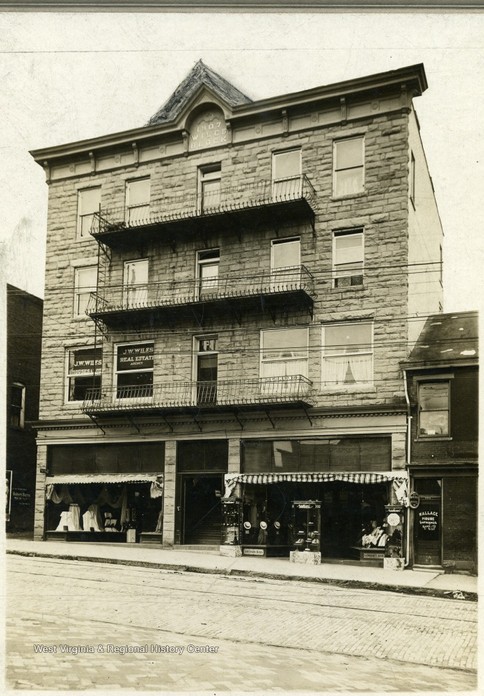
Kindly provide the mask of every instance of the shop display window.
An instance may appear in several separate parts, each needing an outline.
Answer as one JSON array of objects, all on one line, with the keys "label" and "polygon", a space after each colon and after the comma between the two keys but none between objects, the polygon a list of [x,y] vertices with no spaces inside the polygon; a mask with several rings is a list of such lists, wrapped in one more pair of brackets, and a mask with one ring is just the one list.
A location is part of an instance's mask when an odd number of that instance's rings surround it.
[{"label": "shop display window", "polygon": [[292,525],[293,537],[293,541],[292,546],[294,550],[305,551],[319,552],[321,545],[321,501],[306,500],[302,501],[293,501],[293,521]]},{"label": "shop display window", "polygon": [[243,512],[242,501],[237,498],[232,497],[222,500],[222,535],[221,544],[238,545],[241,543],[243,523]]}]

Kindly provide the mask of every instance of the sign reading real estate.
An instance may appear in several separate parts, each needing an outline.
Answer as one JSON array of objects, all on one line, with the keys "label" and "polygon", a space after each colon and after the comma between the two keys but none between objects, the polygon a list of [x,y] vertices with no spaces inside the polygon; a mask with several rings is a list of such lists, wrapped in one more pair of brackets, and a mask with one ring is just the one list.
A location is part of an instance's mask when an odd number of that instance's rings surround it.
[{"label": "sign reading real estate", "polygon": [[117,359],[117,367],[118,371],[151,369],[153,365],[154,343],[149,344],[137,344],[122,346],[118,346]]}]

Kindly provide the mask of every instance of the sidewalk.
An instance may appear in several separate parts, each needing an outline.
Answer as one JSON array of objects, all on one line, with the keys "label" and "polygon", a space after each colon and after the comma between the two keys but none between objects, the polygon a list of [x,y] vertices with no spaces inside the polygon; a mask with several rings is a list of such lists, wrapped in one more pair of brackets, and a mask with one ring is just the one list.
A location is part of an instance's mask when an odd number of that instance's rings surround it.
[{"label": "sidewalk", "polygon": [[164,549],[157,546],[134,544],[113,544],[73,542],[39,541],[17,538],[8,538],[5,543],[6,553],[21,555],[128,565],[193,572],[268,578],[282,580],[295,580],[336,584],[348,587],[379,589],[460,599],[477,600],[478,577],[461,574],[442,574],[435,571],[409,570],[397,571],[380,568],[334,563],[323,563],[317,566],[291,563],[287,558],[260,558],[250,557],[230,558],[221,556],[214,550],[200,550]]}]

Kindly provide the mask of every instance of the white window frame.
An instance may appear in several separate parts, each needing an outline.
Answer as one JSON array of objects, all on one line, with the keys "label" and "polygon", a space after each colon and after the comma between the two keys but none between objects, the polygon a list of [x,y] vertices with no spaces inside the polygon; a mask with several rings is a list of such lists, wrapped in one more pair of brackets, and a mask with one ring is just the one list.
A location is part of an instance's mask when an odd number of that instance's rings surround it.
[{"label": "white window frame", "polygon": [[[272,198],[279,200],[291,200],[300,197],[302,193],[302,147],[292,147],[272,152],[272,171],[271,175],[272,189]],[[295,152],[299,153],[299,162],[298,173],[288,177],[276,178],[276,168],[277,157]]]},{"label": "white window frame", "polygon": [[[366,168],[365,165],[365,137],[361,134],[356,135],[351,135],[347,137],[343,137],[333,140],[333,198],[340,198],[349,197],[361,194],[365,191]],[[350,167],[337,167],[337,149],[339,144],[350,141],[351,140],[357,140],[361,141],[361,164]],[[344,171],[357,170],[361,170],[361,188],[358,189],[349,193],[339,193],[337,190],[337,172]]]},{"label": "white window frame", "polygon": [[[200,250],[196,252],[196,277],[197,281],[196,288],[196,294],[197,300],[201,298],[205,292],[217,293],[219,285],[220,259],[220,248],[212,248],[214,249]],[[215,276],[204,279],[202,273],[202,269],[207,266],[217,267],[217,275]],[[213,257],[201,258],[201,255],[213,253]],[[205,281],[207,287],[203,287]],[[218,257],[214,255],[218,253]]]},{"label": "white window frame", "polygon": [[[417,399],[418,408],[417,431],[417,439],[433,440],[440,439],[451,439],[451,378],[442,375],[434,378],[423,377],[417,381],[418,396]],[[447,433],[421,433],[421,414],[423,410],[421,407],[421,389],[432,384],[432,386],[445,384],[447,388],[447,409],[426,409],[424,413],[442,411],[447,413]]]},{"label": "white window frame", "polygon": [[[365,249],[364,244],[364,227],[351,228],[339,230],[333,230],[332,263],[333,287],[340,289],[343,287],[360,287],[363,285],[364,267],[364,253]],[[351,236],[359,236],[361,239],[361,267],[357,270],[341,270],[341,267],[348,264],[336,264],[337,252],[337,239]],[[342,284],[338,284],[338,280],[342,278],[353,278],[362,276],[362,282],[353,284],[350,281],[348,285]]]},{"label": "white window frame", "polygon": [[[26,386],[23,384],[18,382],[14,382],[10,385],[9,406],[9,426],[16,429],[23,429],[25,425],[25,413],[26,391]],[[13,403],[12,393],[14,389],[18,389],[20,392],[20,407]],[[13,415],[12,408],[19,409],[15,412],[18,413],[18,423],[12,423]]]},{"label": "white window frame", "polygon": [[[309,327],[285,327],[281,329],[262,329],[260,332],[260,367],[259,369],[260,377],[264,379],[268,377],[280,377],[291,376],[297,374],[308,378],[309,360]],[[298,331],[306,334],[306,345],[305,349],[286,350],[280,349],[281,355],[277,357],[266,357],[265,353],[270,351],[275,353],[277,349],[269,349],[264,347],[264,336],[270,333],[274,334],[276,332],[283,333],[291,331]],[[285,367],[279,374],[268,375],[264,374],[266,365],[280,365]],[[288,366],[301,362],[305,363],[304,369],[299,369],[294,373]],[[283,351],[287,355],[282,355]],[[293,353],[301,353],[298,355]]]},{"label": "white window frame", "polygon": [[[149,274],[149,258],[144,258],[140,259],[132,259],[124,261],[123,266],[123,301],[122,303],[124,308],[143,307],[147,306],[148,302]],[[146,268],[146,281],[133,283],[127,282],[128,280],[126,276],[128,265],[143,264]]]},{"label": "white window frame", "polygon": [[[125,219],[127,224],[135,226],[140,223],[140,220],[149,219],[151,194],[151,176],[144,176],[142,177],[127,179],[125,183]],[[147,198],[145,202],[134,204],[130,204],[130,188],[132,184],[142,183],[143,182],[147,182]],[[138,213],[143,213],[141,217],[134,216],[133,224],[131,221],[131,211],[138,211]]]},{"label": "white window frame", "polygon": [[[96,185],[83,188],[77,190],[77,239],[90,239],[90,229],[96,229],[94,214],[100,211],[101,193],[102,185]],[[91,191],[98,191],[98,202],[96,207],[91,210],[90,209],[86,212],[83,212],[83,206],[82,202],[83,194]],[[88,230],[84,231],[84,220],[89,218],[92,220]],[[89,226],[89,221],[86,222]]]},{"label": "white window frame", "polygon": [[[100,380],[101,380],[99,385],[100,389],[102,385],[102,348],[98,348],[97,346],[87,346],[78,346],[66,348],[65,365],[65,377],[64,400],[65,404],[78,404],[83,402],[85,400],[70,399],[70,393],[71,379],[75,379],[76,376],[83,377],[92,377],[95,375],[99,376]],[[70,364],[71,354],[81,351],[93,351],[96,347],[101,351],[99,369],[93,369],[81,375],[81,373],[71,372],[71,362]]]},{"label": "white window frame", "polygon": [[[211,164],[203,165],[198,168],[197,183],[197,210],[198,214],[202,214],[207,211],[219,209],[221,204],[222,170],[220,162]],[[204,183],[213,181],[219,181],[219,201],[218,205],[212,206],[204,206]]]},{"label": "white window frame", "polygon": [[[321,329],[322,333],[322,352],[321,375],[321,387],[322,391],[360,391],[374,388],[374,322],[371,320],[358,320],[322,325]],[[325,379],[327,359],[333,358],[356,356],[370,356],[371,360],[371,379],[364,381],[357,381],[349,384],[342,382],[336,382]],[[326,332],[328,328],[343,327],[356,327],[364,325],[370,326],[370,334],[371,346],[369,350],[365,351],[357,351],[349,352],[342,349],[340,353],[332,353],[326,356]]]},{"label": "white window frame", "polygon": [[[125,403],[132,401],[149,403],[153,400],[154,390],[154,373],[155,351],[155,340],[145,340],[143,341],[128,341],[115,344],[114,349],[114,362],[113,366],[114,370],[114,376],[113,380],[114,388],[114,400],[118,402]],[[149,368],[126,370],[118,370],[117,364],[118,362],[118,354],[119,348],[129,346],[140,346],[142,345],[153,345],[153,367]],[[152,395],[145,396],[121,397],[117,397],[118,387],[118,374],[127,374],[131,374],[148,373],[152,373],[152,380],[151,384],[152,388]]]},{"label": "white window frame", "polygon": [[[74,305],[73,309],[75,318],[78,319],[85,318],[87,320],[88,316],[85,312],[79,311],[80,302],[82,296],[87,296],[86,309],[89,307],[90,294],[96,292],[97,288],[97,264],[90,264],[82,266],[76,266],[74,269]],[[86,285],[80,286],[79,279],[80,274],[87,269],[95,271],[95,279],[92,285]]]}]

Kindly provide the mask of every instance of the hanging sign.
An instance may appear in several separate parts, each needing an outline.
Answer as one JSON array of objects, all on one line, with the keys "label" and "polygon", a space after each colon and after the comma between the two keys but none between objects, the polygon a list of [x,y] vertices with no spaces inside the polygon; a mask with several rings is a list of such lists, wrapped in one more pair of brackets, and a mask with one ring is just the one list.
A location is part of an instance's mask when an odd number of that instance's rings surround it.
[{"label": "hanging sign", "polygon": [[6,521],[10,520],[11,509],[12,487],[12,480],[13,474],[12,470],[6,470]]},{"label": "hanging sign", "polygon": [[419,507],[420,503],[420,498],[419,494],[415,491],[412,491],[409,495],[408,500],[410,509],[416,509]]}]

